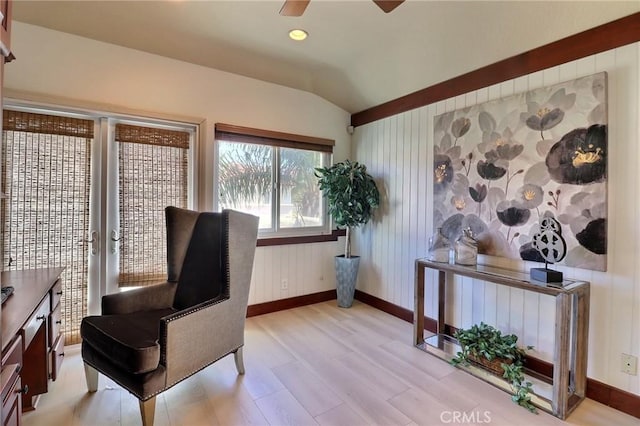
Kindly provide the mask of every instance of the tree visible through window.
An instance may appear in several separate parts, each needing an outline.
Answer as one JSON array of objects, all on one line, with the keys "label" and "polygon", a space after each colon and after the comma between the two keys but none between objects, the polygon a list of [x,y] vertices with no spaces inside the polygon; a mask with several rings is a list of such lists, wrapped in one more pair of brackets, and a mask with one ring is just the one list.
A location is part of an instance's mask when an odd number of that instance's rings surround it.
[{"label": "tree visible through window", "polygon": [[216,137],[218,141],[217,170],[217,187],[220,207],[241,210],[260,217],[260,228],[262,233],[294,233],[298,230],[314,230],[321,232],[328,229],[323,198],[318,188],[314,169],[328,164],[330,157],[330,149],[316,144],[297,143],[289,141],[221,131],[216,126]]},{"label": "tree visible through window", "polygon": [[272,228],[271,210],[272,210],[273,151],[272,147],[232,142],[220,142],[218,146],[219,160],[219,177],[218,181],[219,195],[219,201],[221,208],[232,208],[244,211],[260,217],[260,228]]}]

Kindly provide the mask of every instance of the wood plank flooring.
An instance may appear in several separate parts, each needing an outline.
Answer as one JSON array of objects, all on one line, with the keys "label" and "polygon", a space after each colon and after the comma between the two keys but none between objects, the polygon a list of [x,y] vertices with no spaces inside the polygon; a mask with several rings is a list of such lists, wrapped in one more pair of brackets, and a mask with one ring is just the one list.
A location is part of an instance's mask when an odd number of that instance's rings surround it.
[{"label": "wood plank flooring", "polygon": [[[351,309],[339,309],[333,301],[247,319],[245,354],[246,375],[238,377],[232,357],[227,357],[157,397],[155,424],[159,426],[196,425],[346,425],[427,425],[460,424],[517,425],[598,425],[639,426],[640,420],[590,400],[585,400],[565,423],[546,413],[534,415],[512,403],[507,394],[450,366],[444,362],[411,346],[412,325],[357,301]],[[141,425],[137,399],[101,375],[97,393],[87,394],[79,346],[65,348],[66,356],[60,377],[40,400],[36,410],[23,416],[24,426],[53,425]],[[466,412],[466,422],[453,418]]]}]

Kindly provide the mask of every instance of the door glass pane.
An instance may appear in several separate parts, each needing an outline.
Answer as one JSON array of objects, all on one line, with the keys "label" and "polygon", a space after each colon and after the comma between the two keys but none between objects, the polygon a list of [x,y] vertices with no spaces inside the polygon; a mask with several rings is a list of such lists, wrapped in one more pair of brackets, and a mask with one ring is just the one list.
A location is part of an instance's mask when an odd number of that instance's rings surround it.
[{"label": "door glass pane", "polygon": [[118,147],[119,151],[119,198],[120,248],[118,285],[123,286],[137,286],[154,284],[166,280],[167,274],[166,261],[167,257],[165,216],[164,209],[168,206],[188,208],[188,149],[171,146],[164,146],[141,143],[119,142]]},{"label": "door glass pane", "polygon": [[323,218],[321,206],[322,196],[317,184],[318,179],[314,174],[314,168],[321,167],[324,154],[320,152],[287,148],[280,148],[280,228],[305,227],[317,227],[323,225]]},{"label": "door glass pane", "polygon": [[87,238],[89,226],[90,157],[94,121],[80,120],[36,114],[18,113],[24,115],[19,118],[29,117],[29,125],[38,123],[35,127],[53,132],[65,132],[75,126],[85,126],[91,138],[57,134],[48,134],[30,131],[4,130],[2,147],[3,191],[8,197],[2,203],[2,261],[4,270],[16,270],[51,267],[66,267],[61,277],[63,289],[61,304],[62,328],[67,344],[80,343],[79,328],[80,322],[87,313],[88,244],[79,241]]},{"label": "door glass pane", "polygon": [[252,214],[260,218],[259,229],[272,229],[272,204],[273,148],[267,146],[221,141],[218,145],[219,149],[218,188],[220,207],[238,210]]}]

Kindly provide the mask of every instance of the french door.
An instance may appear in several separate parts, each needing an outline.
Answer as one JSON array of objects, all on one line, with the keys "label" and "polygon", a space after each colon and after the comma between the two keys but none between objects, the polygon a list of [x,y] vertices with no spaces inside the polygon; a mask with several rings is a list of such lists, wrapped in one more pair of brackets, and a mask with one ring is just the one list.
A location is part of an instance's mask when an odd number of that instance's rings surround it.
[{"label": "french door", "polygon": [[80,342],[79,325],[84,315],[100,313],[100,296],[117,291],[124,286],[140,286],[166,277],[166,252],[164,232],[164,208],[167,204],[190,208],[193,203],[192,153],[195,136],[195,127],[130,118],[104,117],[94,114],[61,113],[49,111],[45,114],[19,107],[15,110],[5,110],[2,149],[2,191],[6,198],[1,205],[1,227],[2,268],[6,270],[64,266],[62,308],[63,329],[67,343]]}]

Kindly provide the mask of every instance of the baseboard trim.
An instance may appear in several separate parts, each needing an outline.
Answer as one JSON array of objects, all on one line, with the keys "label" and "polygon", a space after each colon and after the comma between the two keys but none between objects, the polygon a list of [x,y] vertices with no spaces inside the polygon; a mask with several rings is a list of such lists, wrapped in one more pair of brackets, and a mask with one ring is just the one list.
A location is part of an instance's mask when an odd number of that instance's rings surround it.
[{"label": "baseboard trim", "polygon": [[336,299],[336,289],[289,298],[288,298],[262,303],[250,305],[247,308],[247,317],[251,317],[279,311],[285,310],[308,305]]},{"label": "baseboard trim", "polygon": [[636,395],[590,378],[587,378],[587,383],[586,396],[591,399],[635,417],[640,418],[640,397]]},{"label": "baseboard trim", "polygon": [[[591,378],[587,378],[586,396],[591,399],[635,417],[640,418],[640,396],[625,391],[614,387]],[[413,322],[413,311],[404,308],[356,289],[355,299],[382,311],[408,322]],[[533,357],[527,357],[526,364],[528,368],[542,376],[549,378],[553,377],[553,364]],[[424,323],[425,330],[435,333],[436,331],[437,322],[433,319],[425,316]],[[451,334],[456,328],[447,324],[444,329]]]}]

